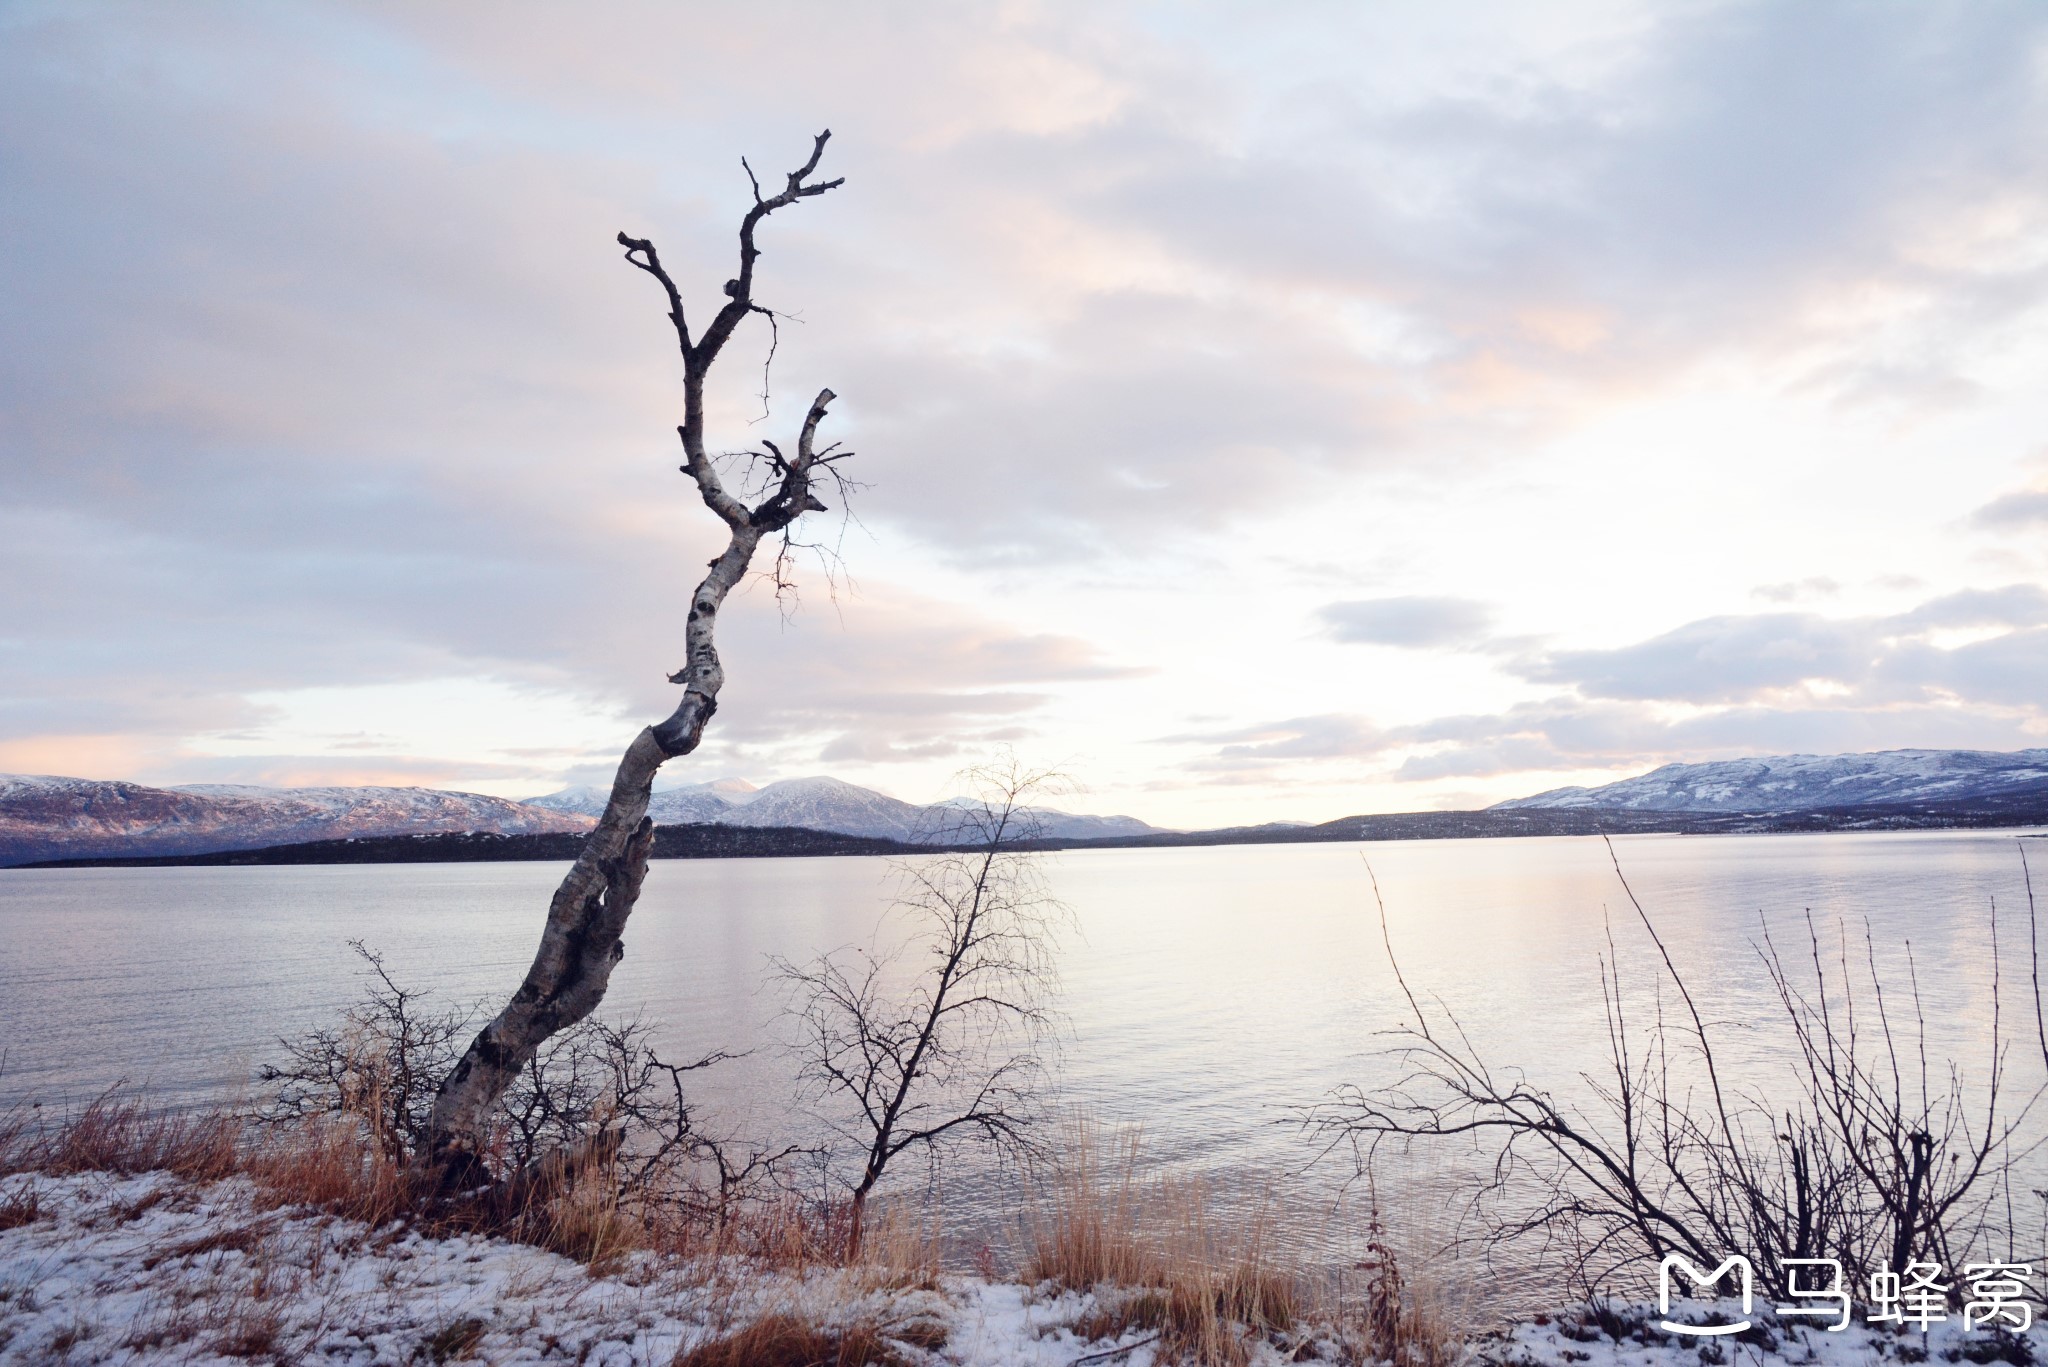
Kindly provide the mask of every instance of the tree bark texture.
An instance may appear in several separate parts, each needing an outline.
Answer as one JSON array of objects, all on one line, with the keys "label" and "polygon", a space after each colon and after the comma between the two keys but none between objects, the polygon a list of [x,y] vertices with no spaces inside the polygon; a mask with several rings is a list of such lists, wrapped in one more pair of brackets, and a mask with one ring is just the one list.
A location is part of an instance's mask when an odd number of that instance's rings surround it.
[{"label": "tree bark texture", "polygon": [[749,314],[770,312],[752,299],[756,225],[774,210],[841,185],[842,180],[810,183],[830,133],[819,134],[809,159],[775,196],[764,198],[754,181],[754,202],[740,226],[740,274],[724,286],[726,300],[700,338],[693,339],[679,291],[649,241],[618,234],[627,260],[663,286],[684,368],[684,422],[677,428],[686,457],[682,470],[694,479],[703,502],[727,526],[730,539],[692,595],[685,629],[686,663],[668,679],[684,690],[672,714],[637,734],[622,757],[605,810],[552,900],[538,952],[523,982],[502,1011],[482,1029],[439,1088],[421,1161],[445,1187],[474,1185],[489,1178],[484,1155],[490,1112],[546,1038],[590,1015],[605,994],[612,969],[623,955],[622,936],[645,877],[654,826],[647,814],[655,774],[667,760],[693,752],[714,712],[725,679],[713,637],[718,614],[729,592],[742,581],[763,539],[781,538],[802,513],[825,508],[812,490],[833,464],[853,454],[815,447],[816,432],[834,393],[822,389],[806,414],[793,458],[769,443],[749,457],[768,468],[767,495],[753,507],[729,491],[703,445],[705,378],[723,346]]}]

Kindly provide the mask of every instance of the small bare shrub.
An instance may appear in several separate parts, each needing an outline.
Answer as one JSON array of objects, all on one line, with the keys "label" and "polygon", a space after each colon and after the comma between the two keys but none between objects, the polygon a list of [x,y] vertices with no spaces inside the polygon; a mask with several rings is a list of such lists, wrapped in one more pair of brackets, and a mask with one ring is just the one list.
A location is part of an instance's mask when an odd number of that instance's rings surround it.
[{"label": "small bare shrub", "polygon": [[280,1041],[285,1061],[260,1067],[257,1077],[271,1092],[256,1118],[274,1124],[294,1124],[316,1116],[346,1116],[359,1123],[391,1162],[404,1163],[425,1143],[434,1093],[472,1019],[471,1011],[430,1005],[422,992],[399,985],[387,969],[382,956],[357,939],[349,945],[366,966],[366,998],[345,1010],[339,1027],[317,1029],[300,1038]]},{"label": "small bare shrub", "polygon": [[[1722,1065],[1727,1026],[1711,1024],[1616,862],[1614,872],[1642,929],[1660,986],[1654,1017],[1646,1024],[1628,1010],[1614,938],[1600,964],[1610,1066],[1578,1096],[1557,1094],[1482,1059],[1442,1002],[1426,1010],[1389,958],[1412,1013],[1396,1051],[1406,1075],[1391,1089],[1345,1088],[1311,1120],[1334,1146],[1347,1146],[1363,1173],[1381,1144],[1491,1136],[1498,1141],[1494,1165],[1471,1200],[1478,1241],[1490,1252],[1522,1243],[1581,1295],[1644,1293],[1646,1269],[1674,1252],[1710,1268],[1730,1251],[1749,1255],[1763,1284],[1783,1287],[1789,1259],[1834,1258],[1851,1285],[1920,1257],[1955,1268],[1971,1256],[2009,1256],[2022,1233],[2011,1219],[2014,1163],[2034,1143],[2021,1133],[2040,1095],[2006,1096],[2011,1037],[2003,1021],[1994,906],[1988,1041],[1974,1075],[1959,1060],[1931,1060],[1910,946],[1904,994],[1880,973],[1869,933],[1853,954],[1846,931],[1830,949],[1810,914],[1797,955],[1783,954],[1767,922],[1753,946],[1791,1057],[1790,1088],[1770,1094],[1739,1085]],[[2037,975],[2032,1006],[2044,1060],[2048,1060]]]},{"label": "small bare shrub", "polygon": [[1057,983],[1051,951],[1053,935],[1068,911],[1052,896],[1034,856],[1018,846],[1037,832],[1026,798],[1060,781],[1054,774],[1026,772],[1013,761],[970,773],[979,801],[957,808],[942,851],[898,864],[901,892],[881,932],[900,936],[895,945],[825,955],[805,964],[774,960],[789,1000],[800,1082],[851,1154],[845,1178],[851,1208],[847,1257],[859,1257],[866,1203],[898,1156],[915,1149],[933,1158],[962,1143],[976,1142],[1015,1154],[1027,1152],[1054,1017],[1050,1002]]},{"label": "small bare shrub", "polygon": [[[706,1131],[687,1093],[688,1075],[734,1057],[719,1051],[686,1063],[671,1063],[652,1047],[650,1028],[638,1021],[616,1024],[591,1019],[551,1037],[500,1098],[487,1137],[491,1166],[501,1177],[490,1188],[445,1202],[441,1215],[600,1261],[651,1241],[675,1245],[728,1225],[744,1204],[779,1198],[799,1146],[772,1147]],[[295,1137],[260,1161],[272,1188],[373,1223],[410,1208],[428,1195],[409,1174],[427,1139],[436,1090],[472,1025],[471,1011],[436,1005],[424,994],[401,984],[374,950],[351,942],[366,968],[367,991],[339,1026],[283,1042],[284,1061],[260,1072],[271,1093],[254,1118]]]}]

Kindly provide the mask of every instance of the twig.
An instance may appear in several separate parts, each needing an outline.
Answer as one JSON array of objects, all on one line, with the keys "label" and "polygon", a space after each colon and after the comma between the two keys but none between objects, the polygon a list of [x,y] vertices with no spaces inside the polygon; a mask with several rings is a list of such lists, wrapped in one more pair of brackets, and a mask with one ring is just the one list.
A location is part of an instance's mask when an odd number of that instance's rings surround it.
[{"label": "twig", "polygon": [[1078,1367],[1082,1364],[1114,1358],[1159,1341],[1161,1334],[1155,1333],[1148,1337],[1123,1346],[1086,1355],[1071,1360],[1066,1367]]}]

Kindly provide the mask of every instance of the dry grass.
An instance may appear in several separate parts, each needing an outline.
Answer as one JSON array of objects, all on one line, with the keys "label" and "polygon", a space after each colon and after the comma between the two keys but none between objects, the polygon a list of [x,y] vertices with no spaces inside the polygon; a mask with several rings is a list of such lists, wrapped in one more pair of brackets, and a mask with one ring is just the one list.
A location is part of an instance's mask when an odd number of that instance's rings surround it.
[{"label": "dry grass", "polygon": [[237,1170],[240,1126],[232,1117],[217,1113],[176,1114],[147,1104],[142,1098],[113,1089],[101,1094],[75,1114],[53,1124],[34,1106],[14,1106],[0,1122],[0,1175],[31,1171],[57,1175],[96,1171],[128,1174],[165,1170],[188,1180],[211,1181]]},{"label": "dry grass", "polygon": [[[698,1201],[637,1203],[621,1212],[642,1247],[663,1259],[701,1263],[732,1262],[795,1276],[826,1268],[843,1269],[850,1225],[845,1204],[823,1205],[786,1192],[735,1203],[720,1220],[708,1221],[696,1214],[706,1208]],[[878,1233],[873,1246],[865,1250],[858,1269],[875,1284],[922,1285],[936,1275],[936,1232],[925,1249],[918,1236],[899,1228],[893,1217],[878,1219],[871,1211],[869,1229]]]},{"label": "dry grass", "polygon": [[291,1128],[261,1131],[242,1152],[240,1170],[254,1181],[266,1205],[305,1205],[378,1228],[415,1210],[422,1204],[405,1169],[363,1138],[354,1125],[322,1117]]},{"label": "dry grass", "polygon": [[287,1265],[277,1257],[270,1224],[259,1222],[233,1227],[157,1248],[143,1262],[146,1269],[168,1262],[191,1263],[199,1277],[134,1322],[122,1346],[145,1352],[193,1343],[220,1357],[280,1361],[289,1307],[306,1282],[307,1269]]},{"label": "dry grass", "polygon": [[275,1295],[251,1290],[224,1295],[193,1296],[140,1324],[123,1339],[122,1346],[146,1352],[195,1343],[222,1357],[277,1360],[286,1320],[285,1302]]},{"label": "dry grass", "polygon": [[[31,1172],[53,1175],[165,1171],[198,1183],[239,1175],[253,1182],[259,1207],[305,1206],[378,1228],[405,1219],[428,1233],[473,1232],[512,1238],[576,1259],[601,1272],[615,1267],[628,1252],[657,1243],[647,1222],[620,1209],[607,1173],[579,1171],[561,1188],[507,1201],[495,1195],[464,1202],[428,1202],[403,1163],[394,1159],[358,1123],[344,1116],[314,1116],[292,1125],[251,1128],[226,1112],[176,1113],[153,1107],[139,1097],[108,1091],[69,1116],[44,1116],[36,1108],[18,1107],[0,1118],[0,1176]],[[28,1223],[37,1217],[37,1198],[30,1189],[0,1201],[0,1229]],[[260,1227],[211,1234],[221,1249],[244,1249]],[[760,1247],[785,1247],[796,1241],[778,1229]],[[158,1195],[119,1213],[123,1220],[137,1218]],[[212,1250],[196,1248],[164,1251],[167,1258]],[[737,1244],[743,1232],[735,1227],[727,1237]],[[685,1240],[671,1237],[667,1242],[674,1252]]]},{"label": "dry grass", "polygon": [[577,1175],[559,1195],[522,1202],[521,1208],[505,1211],[494,1227],[518,1229],[523,1240],[588,1265],[593,1275],[603,1275],[617,1270],[631,1253],[650,1246],[648,1227],[634,1213],[621,1209],[615,1185],[602,1170],[595,1168]]},{"label": "dry grass", "polygon": [[784,1312],[765,1315],[731,1334],[677,1353],[671,1367],[911,1367],[899,1344],[874,1320],[862,1320],[843,1326],[826,1326],[794,1313]]},{"label": "dry grass", "polygon": [[37,1191],[32,1187],[24,1187],[0,1199],[0,1232],[32,1224],[41,1217],[41,1206]]},{"label": "dry grass", "polygon": [[143,1258],[142,1265],[147,1271],[165,1262],[198,1258],[221,1252],[252,1253],[259,1249],[272,1231],[272,1225],[261,1222],[244,1225],[233,1225],[209,1231],[205,1234],[156,1248]]},{"label": "dry grass", "polygon": [[1056,1164],[1039,1182],[1040,1199],[1026,1210],[1024,1235],[1030,1254],[1026,1275],[1033,1282],[1049,1280],[1083,1292],[1097,1286],[1133,1287],[1155,1283],[1159,1270],[1152,1242],[1141,1235],[1139,1213],[1148,1193],[1142,1189],[1143,1156],[1140,1135],[1133,1129],[1106,1136],[1087,1122],[1076,1122]]},{"label": "dry grass", "polygon": [[[291,1123],[252,1125],[227,1112],[175,1113],[151,1106],[143,1097],[110,1090],[68,1116],[24,1105],[0,1113],[0,1177],[31,1172],[53,1175],[166,1171],[201,1184],[237,1175],[251,1182],[258,1210],[306,1207],[385,1231],[398,1222],[431,1236],[466,1233],[516,1240],[579,1262],[597,1276],[618,1272],[637,1251],[657,1255],[674,1278],[701,1284],[733,1264],[786,1274],[839,1265],[846,1240],[845,1212],[786,1197],[747,1202],[714,1223],[697,1216],[704,1202],[621,1204],[616,1176],[603,1160],[582,1164],[545,1189],[514,1184],[457,1201],[430,1197],[360,1117],[314,1114]],[[859,1273],[873,1287],[933,1286],[938,1272],[938,1231],[889,1219],[879,1223]],[[159,1259],[251,1249],[265,1227],[260,1223],[209,1234],[210,1246],[160,1250]],[[30,1224],[42,1211],[33,1186],[0,1192],[0,1230]],[[171,1193],[160,1188],[113,1212],[123,1223],[137,1218]],[[233,1337],[211,1324],[202,1327],[213,1337]]]},{"label": "dry grass", "polygon": [[1262,1340],[1292,1355],[1317,1347],[1353,1361],[1386,1361],[1432,1367],[1456,1358],[1457,1339],[1406,1292],[1397,1260],[1374,1222],[1368,1235],[1365,1285],[1350,1293],[1309,1272],[1279,1242],[1269,1203],[1225,1217],[1201,1182],[1147,1175],[1140,1138],[1132,1130],[1106,1135],[1086,1123],[1074,1125],[1052,1171],[1041,1176],[1039,1201],[1025,1216],[1026,1278],[1094,1294],[1097,1308],[1072,1327],[1084,1340],[1112,1342],[1134,1335],[1156,1335],[1164,1357],[1207,1367],[1243,1367]]},{"label": "dry grass", "polygon": [[940,1211],[914,1208],[910,1203],[889,1203],[870,1207],[865,1222],[857,1274],[867,1286],[892,1290],[937,1290],[942,1270],[944,1243],[943,1217]]},{"label": "dry grass", "polygon": [[1246,1219],[1224,1222],[1214,1212],[1206,1187],[1197,1182],[1147,1176],[1140,1137],[1130,1130],[1105,1136],[1090,1125],[1076,1124],[1052,1171],[1040,1180],[1041,1202],[1026,1216],[1027,1279],[1094,1293],[1099,1308],[1073,1328],[1084,1339],[1113,1341],[1135,1333],[1157,1335],[1166,1356],[1210,1367],[1243,1367],[1260,1337],[1284,1341],[1308,1327],[1300,1269],[1275,1251],[1270,1220],[1262,1204]]}]

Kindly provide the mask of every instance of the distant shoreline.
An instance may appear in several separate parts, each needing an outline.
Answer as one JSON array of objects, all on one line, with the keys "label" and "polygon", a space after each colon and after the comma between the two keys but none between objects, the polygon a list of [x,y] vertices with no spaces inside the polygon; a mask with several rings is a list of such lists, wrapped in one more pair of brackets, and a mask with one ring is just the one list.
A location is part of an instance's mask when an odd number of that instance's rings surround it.
[{"label": "distant shoreline", "polygon": [[[1311,826],[1264,826],[1081,839],[1048,839],[1018,842],[1019,850],[1077,850],[1635,834],[1731,834],[1978,829],[2048,826],[2048,796],[2032,792],[1961,800],[1877,804],[1787,812],[1713,813],[1590,808],[1525,808],[1353,816]],[[575,858],[585,838],[581,833],[526,834],[438,833],[331,840],[184,854],[103,855],[22,862],[7,866],[24,869],[138,867],[334,865],[404,863],[569,861]],[[896,856],[936,852],[949,847],[788,827],[742,827],[714,824],[657,826],[653,859]]]}]

